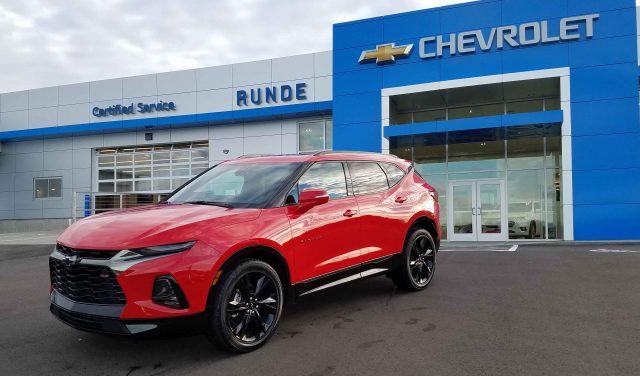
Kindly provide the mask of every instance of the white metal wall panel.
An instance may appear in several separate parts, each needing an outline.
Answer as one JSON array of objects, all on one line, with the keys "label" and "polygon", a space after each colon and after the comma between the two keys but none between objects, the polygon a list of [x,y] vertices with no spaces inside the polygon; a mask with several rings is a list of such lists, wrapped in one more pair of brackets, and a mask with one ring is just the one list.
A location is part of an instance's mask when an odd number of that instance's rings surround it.
[{"label": "white metal wall panel", "polygon": [[258,61],[235,64],[233,66],[233,86],[236,87],[271,83],[271,74],[272,60],[261,60],[263,61]]},{"label": "white metal wall panel", "polygon": [[116,78],[118,79],[113,79],[97,81],[90,82],[90,99],[92,102],[107,101],[118,100],[122,98],[122,78]]},{"label": "white metal wall panel", "polygon": [[2,106],[1,111],[4,112],[27,110],[29,106],[29,98],[28,91],[20,91],[18,92],[14,92],[2,94],[1,97]]},{"label": "white metal wall panel", "polygon": [[231,65],[226,65],[224,66],[220,66],[197,69],[196,72],[197,90],[201,91],[204,90],[210,90],[227,88],[231,88],[233,85],[233,72],[232,74],[233,66]]},{"label": "white metal wall panel", "polygon": [[44,88],[29,90],[29,108],[32,109],[47,107],[53,107],[58,106],[58,87],[50,87],[48,88]]},{"label": "white metal wall panel", "polygon": [[272,60],[272,74],[271,81],[276,82],[289,81],[314,77],[314,54],[307,54],[305,55],[300,55],[288,57],[278,58]]},{"label": "white metal wall panel", "polygon": [[88,103],[90,100],[90,83],[79,83],[77,84],[64,85],[59,87],[59,105],[67,105],[83,103]]},{"label": "white metal wall panel", "polygon": [[195,70],[185,70],[183,71],[179,71],[157,74],[158,90],[158,95],[167,94],[196,92],[196,74]]},{"label": "white metal wall panel", "polygon": [[123,98],[132,98],[141,97],[154,96],[158,93],[157,86],[157,79],[156,74],[149,74],[151,75],[146,75],[129,77],[123,78],[123,83],[122,94]]},{"label": "white metal wall panel", "polygon": [[315,77],[331,76],[333,73],[333,51],[326,51],[324,52],[319,52],[314,54],[315,68]]},{"label": "white metal wall panel", "polygon": [[0,131],[12,131],[24,129],[28,129],[29,123],[28,119],[29,117],[29,111],[27,110],[4,112],[0,114]]},{"label": "white metal wall panel", "polygon": [[29,129],[50,127],[54,127],[58,125],[58,107],[48,107],[46,108],[39,108],[30,110],[28,115],[29,125]]},{"label": "white metal wall panel", "polygon": [[234,93],[231,88],[222,88],[224,89],[206,90],[197,92],[197,113],[205,113],[229,111],[233,110],[233,103]]}]

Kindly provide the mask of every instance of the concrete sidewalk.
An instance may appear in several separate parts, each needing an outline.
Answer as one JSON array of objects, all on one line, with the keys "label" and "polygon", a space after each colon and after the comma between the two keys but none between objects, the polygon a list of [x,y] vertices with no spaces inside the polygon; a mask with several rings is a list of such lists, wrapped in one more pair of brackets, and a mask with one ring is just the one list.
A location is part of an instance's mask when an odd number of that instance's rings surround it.
[{"label": "concrete sidewalk", "polygon": [[10,233],[0,233],[0,245],[38,245],[55,244],[57,237],[61,234],[63,230],[57,230],[55,231],[40,231],[32,232]]}]

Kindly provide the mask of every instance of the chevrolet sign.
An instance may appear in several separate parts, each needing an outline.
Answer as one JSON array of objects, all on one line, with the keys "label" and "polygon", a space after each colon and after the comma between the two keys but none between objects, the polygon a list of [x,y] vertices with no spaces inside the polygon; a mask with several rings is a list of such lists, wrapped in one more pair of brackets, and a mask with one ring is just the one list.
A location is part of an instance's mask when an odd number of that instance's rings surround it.
[{"label": "chevrolet sign", "polygon": [[491,28],[487,36],[482,30],[476,30],[450,34],[447,41],[443,35],[426,37],[419,40],[419,56],[423,59],[442,57],[446,48],[450,55],[475,53],[478,47],[483,51],[490,51],[495,44],[498,50],[504,49],[506,43],[513,48],[566,41],[579,40],[582,36],[580,25],[584,24],[584,34],[586,38],[592,38],[594,34],[594,23],[600,17],[599,13],[581,16],[564,18],[560,20],[559,35],[552,35],[549,30],[549,21],[534,22]]},{"label": "chevrolet sign", "polygon": [[[429,59],[441,57],[445,54],[446,49],[450,57],[459,54],[470,54],[479,51],[491,51],[494,47],[498,50],[503,50],[506,45],[515,48],[568,41],[593,38],[595,21],[600,18],[600,13],[578,16],[559,19],[558,33],[554,34],[550,31],[550,21],[546,20],[491,28],[484,30],[476,30],[433,36],[424,37],[419,40],[419,57],[423,59]],[[376,49],[363,51],[360,56],[359,63],[375,62],[379,64],[394,63],[397,58],[409,56],[414,45],[410,44],[396,47],[393,43],[377,45]]]}]

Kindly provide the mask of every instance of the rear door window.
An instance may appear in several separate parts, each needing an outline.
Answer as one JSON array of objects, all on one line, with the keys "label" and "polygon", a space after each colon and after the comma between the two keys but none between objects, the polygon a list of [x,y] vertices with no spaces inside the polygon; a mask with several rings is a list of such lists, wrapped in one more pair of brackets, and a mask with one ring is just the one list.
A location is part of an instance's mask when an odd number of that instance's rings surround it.
[{"label": "rear door window", "polygon": [[389,187],[386,174],[376,162],[350,162],[351,171],[354,182],[356,195],[364,195],[384,191],[388,189]]}]

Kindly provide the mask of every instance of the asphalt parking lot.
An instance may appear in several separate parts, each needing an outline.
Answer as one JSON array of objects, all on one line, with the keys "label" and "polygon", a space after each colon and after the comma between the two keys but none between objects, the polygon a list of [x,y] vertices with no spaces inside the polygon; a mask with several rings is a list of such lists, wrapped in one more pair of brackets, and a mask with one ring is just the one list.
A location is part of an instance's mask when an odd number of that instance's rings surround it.
[{"label": "asphalt parking lot", "polygon": [[[386,278],[370,279],[312,295],[287,309],[278,333],[266,346],[254,353],[238,356],[220,352],[199,335],[144,339],[113,338],[76,331],[57,321],[48,311],[48,275],[47,256],[51,246],[1,245],[0,251],[0,367],[4,375],[285,375],[317,376],[330,375],[640,375],[640,245],[553,245],[521,246],[514,252],[464,251],[440,252],[435,280],[426,291],[411,294],[399,292]],[[590,252],[593,248],[631,252]]]}]

